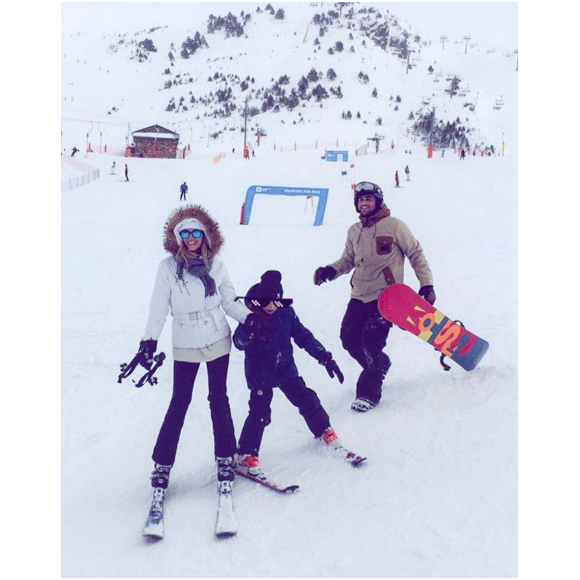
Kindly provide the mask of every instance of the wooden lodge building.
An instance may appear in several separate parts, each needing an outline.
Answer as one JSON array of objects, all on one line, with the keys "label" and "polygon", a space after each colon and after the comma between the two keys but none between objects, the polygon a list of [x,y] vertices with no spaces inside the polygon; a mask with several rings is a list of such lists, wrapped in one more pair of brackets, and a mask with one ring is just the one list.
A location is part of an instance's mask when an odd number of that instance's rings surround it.
[{"label": "wooden lodge building", "polygon": [[180,136],[176,133],[156,124],[136,131],[132,133],[133,141],[134,145],[127,149],[126,156],[131,156],[151,158],[170,158],[175,159],[177,156],[177,152]]}]

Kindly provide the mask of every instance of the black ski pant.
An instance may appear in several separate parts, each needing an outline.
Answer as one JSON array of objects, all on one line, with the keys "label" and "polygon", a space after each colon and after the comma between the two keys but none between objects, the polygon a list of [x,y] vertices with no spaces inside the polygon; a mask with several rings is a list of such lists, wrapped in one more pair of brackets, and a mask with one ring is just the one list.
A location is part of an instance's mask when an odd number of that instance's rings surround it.
[{"label": "black ski pant", "polygon": [[[161,427],[153,453],[152,458],[154,462],[164,465],[174,465],[178,444],[188,408],[191,401],[195,379],[201,363],[193,363],[174,361],[174,371],[173,392],[169,407]],[[229,362],[229,354],[207,363],[208,381],[208,398],[213,428],[214,446],[215,457],[229,457],[234,455],[236,451],[236,440],[227,391],[226,381]]]},{"label": "black ski pant", "polygon": [[[274,389],[268,388],[251,390],[249,402],[249,413],[242,430],[237,451],[241,454],[247,454],[258,456],[265,427],[271,423],[271,404]],[[299,411],[313,435],[318,439],[330,425],[329,417],[322,405],[315,391],[307,387],[302,377],[297,377],[279,387],[288,399]]]},{"label": "black ski pant", "polygon": [[376,403],[380,401],[382,393],[382,383],[391,364],[390,359],[383,351],[386,345],[389,332],[392,324],[380,315],[377,300],[366,303],[356,299],[351,299],[349,303],[341,325],[340,337],[344,348],[362,367],[362,371],[357,381],[356,390],[356,396],[361,397]]}]

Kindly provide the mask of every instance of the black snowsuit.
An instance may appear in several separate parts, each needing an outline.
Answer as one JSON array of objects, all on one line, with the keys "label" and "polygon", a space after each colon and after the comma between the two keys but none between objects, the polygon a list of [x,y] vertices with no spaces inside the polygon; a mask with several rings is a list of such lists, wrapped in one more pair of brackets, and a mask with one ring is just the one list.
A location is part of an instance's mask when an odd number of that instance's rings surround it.
[{"label": "black snowsuit", "polygon": [[234,345],[239,349],[245,351],[245,373],[248,386],[251,390],[248,416],[243,427],[238,446],[238,453],[258,456],[264,430],[271,421],[271,403],[273,396],[273,388],[279,388],[299,411],[305,420],[308,427],[315,437],[320,437],[330,425],[329,418],[316,393],[306,385],[295,364],[291,339],[301,348],[322,364],[332,356],[304,325],[303,326],[292,307],[279,309],[271,315],[263,314],[259,332],[254,331],[245,323],[238,326],[233,336]]}]

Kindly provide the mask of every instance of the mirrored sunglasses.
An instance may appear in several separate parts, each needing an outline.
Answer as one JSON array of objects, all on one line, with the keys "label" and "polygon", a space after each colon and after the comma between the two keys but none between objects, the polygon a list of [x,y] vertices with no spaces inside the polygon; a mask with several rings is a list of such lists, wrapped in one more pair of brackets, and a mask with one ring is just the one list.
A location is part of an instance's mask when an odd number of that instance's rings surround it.
[{"label": "mirrored sunglasses", "polygon": [[184,240],[188,239],[190,235],[194,238],[196,239],[200,239],[203,235],[203,231],[201,230],[196,229],[191,231],[187,230],[183,230],[179,232],[180,237]]}]

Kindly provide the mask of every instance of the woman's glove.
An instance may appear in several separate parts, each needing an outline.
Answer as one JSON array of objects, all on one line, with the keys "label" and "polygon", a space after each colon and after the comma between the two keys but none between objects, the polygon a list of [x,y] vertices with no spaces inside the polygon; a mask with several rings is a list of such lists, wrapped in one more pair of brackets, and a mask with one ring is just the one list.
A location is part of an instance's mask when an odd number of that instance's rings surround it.
[{"label": "woman's glove", "polygon": [[140,362],[146,367],[150,367],[153,363],[153,359],[155,352],[157,348],[157,341],[152,339],[142,340],[139,346],[139,351],[141,354],[141,358]]}]

